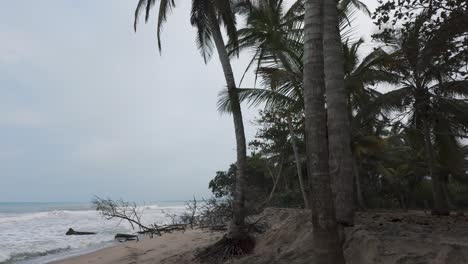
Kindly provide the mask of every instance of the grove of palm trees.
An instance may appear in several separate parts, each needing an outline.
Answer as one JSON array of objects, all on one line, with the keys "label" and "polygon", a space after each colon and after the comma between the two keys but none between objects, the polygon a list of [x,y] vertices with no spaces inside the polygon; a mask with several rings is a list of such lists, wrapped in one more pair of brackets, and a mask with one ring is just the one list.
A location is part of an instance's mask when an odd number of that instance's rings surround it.
[{"label": "grove of palm trees", "polygon": [[[370,224],[379,222],[378,212],[386,212],[386,222],[374,227],[383,232],[397,232],[388,223],[438,221],[449,223],[455,217],[466,220],[462,215],[468,204],[467,146],[468,122],[468,0],[381,0],[375,10],[369,10],[365,3],[358,0],[331,1],[327,0],[192,0],[191,18],[186,18],[196,30],[195,48],[199,50],[206,64],[216,52],[224,74],[226,89],[219,93],[218,107],[220,112],[229,114],[233,118],[237,158],[231,167],[218,172],[209,185],[217,199],[231,209],[231,219],[224,236],[202,250],[197,261],[205,262],[239,261],[243,263],[309,263],[326,264],[359,263],[355,254],[365,254],[366,247],[350,252],[365,218]],[[300,242],[308,245],[308,249],[301,248],[300,252],[311,257],[295,259],[293,249],[289,258],[258,261],[252,258],[245,262],[241,260],[251,254],[263,255],[255,248],[264,246],[261,236],[252,231],[251,217],[271,208],[296,208],[306,219],[311,239]],[[139,0],[135,14],[135,30],[142,14],[148,22],[150,16],[156,17],[159,48],[165,44],[162,27],[180,0]],[[254,141],[246,141],[242,111],[243,107],[255,107],[260,109],[255,124],[258,129]],[[359,27],[355,24],[357,16],[368,16],[378,28],[370,40],[364,41]],[[434,257],[397,259],[392,262],[378,262],[381,256],[375,256],[373,263],[450,263],[435,253]],[[250,57],[244,72],[234,72],[231,64],[239,55]],[[245,73],[255,75],[255,87],[247,87],[243,81]],[[468,249],[457,257],[460,263],[468,263]],[[421,236],[431,230],[421,230]],[[281,236],[274,242],[281,243]]]}]

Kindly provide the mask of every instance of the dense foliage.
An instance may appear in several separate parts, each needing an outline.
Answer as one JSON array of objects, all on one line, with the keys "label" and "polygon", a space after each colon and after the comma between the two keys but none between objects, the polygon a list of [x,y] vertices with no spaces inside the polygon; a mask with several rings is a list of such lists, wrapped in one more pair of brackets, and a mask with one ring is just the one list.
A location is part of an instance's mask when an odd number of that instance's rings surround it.
[{"label": "dense foliage", "polygon": [[[354,162],[356,203],[361,208],[434,208],[452,210],[468,207],[468,182],[465,140],[468,135],[468,65],[468,12],[467,1],[457,0],[383,1],[371,16],[380,29],[373,39],[374,51],[362,55],[361,48],[363,42],[353,24],[353,15],[360,10],[368,14],[367,8],[361,2],[341,0],[338,6],[342,21],[340,26],[345,64],[345,85],[348,93],[349,113],[352,131],[351,140]],[[251,155],[248,160],[249,185],[247,199],[257,207],[265,205],[282,206],[304,206],[301,192],[309,192],[307,177],[301,178],[297,175],[306,175],[304,137],[304,111],[302,85],[303,23],[304,7],[303,1],[296,1],[288,10],[283,1],[268,0],[264,1],[238,1],[237,10],[246,20],[245,27],[238,29],[238,49],[253,51],[252,60],[247,70],[253,69],[260,81],[260,88],[239,88],[240,99],[252,106],[264,106],[257,119],[258,131],[255,139],[250,143]],[[231,195],[236,167],[234,163],[227,172],[219,172],[209,184],[217,198]],[[221,111],[230,111],[229,97],[224,91],[220,94],[219,105]],[[236,51],[233,43],[229,43],[226,49]],[[294,148],[298,151],[299,155],[295,157]],[[301,191],[301,184],[305,185],[305,190]]]}]

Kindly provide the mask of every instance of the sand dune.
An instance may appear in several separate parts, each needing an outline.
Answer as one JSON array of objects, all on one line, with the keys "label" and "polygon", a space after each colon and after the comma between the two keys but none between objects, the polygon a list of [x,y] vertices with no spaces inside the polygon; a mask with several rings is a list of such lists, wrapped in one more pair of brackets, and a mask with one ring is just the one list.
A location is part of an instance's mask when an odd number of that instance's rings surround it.
[{"label": "sand dune", "polygon": [[[346,238],[345,247],[345,254],[348,264],[420,264],[424,263],[433,264],[468,264],[468,217],[437,217],[427,216],[420,212],[408,212],[404,213],[388,212],[367,212],[358,214],[356,227],[345,229]],[[200,230],[191,230],[184,233],[175,233],[152,239],[147,239],[140,242],[129,242],[90,254],[57,262],[53,264],[137,264],[151,263],[174,264],[197,263],[193,260],[193,254],[198,248],[203,247],[219,239],[222,233],[213,233]],[[233,261],[238,264],[270,264],[274,263],[297,264],[313,263],[313,250],[311,236],[311,225],[308,220],[310,215],[309,211],[294,209],[277,209],[269,208],[263,213],[267,222],[268,228],[266,232],[257,236],[257,245],[254,254]]]}]

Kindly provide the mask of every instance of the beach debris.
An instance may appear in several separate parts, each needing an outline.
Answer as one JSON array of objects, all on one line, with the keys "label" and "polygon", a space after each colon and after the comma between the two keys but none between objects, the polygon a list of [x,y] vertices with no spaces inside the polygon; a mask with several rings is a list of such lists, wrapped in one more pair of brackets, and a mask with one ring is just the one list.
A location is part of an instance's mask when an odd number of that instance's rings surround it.
[{"label": "beach debris", "polygon": [[174,231],[185,231],[187,224],[159,225],[155,224],[151,224],[147,225],[142,223],[141,218],[143,211],[143,209],[134,203],[126,202],[122,200],[118,200],[104,199],[96,197],[92,202],[96,209],[104,218],[108,220],[113,219],[120,219],[121,221],[125,221],[129,223],[132,229],[139,229],[138,233],[148,235],[149,235],[151,239],[155,235],[160,236],[164,233],[170,233]]},{"label": "beach debris", "polygon": [[94,235],[97,233],[91,232],[85,232],[75,231],[74,229],[70,228],[69,229],[66,233],[66,235]]},{"label": "beach debris", "polygon": [[133,240],[139,241],[139,239],[138,235],[124,234],[119,233],[115,235],[115,239],[119,241],[120,242],[135,241]]}]

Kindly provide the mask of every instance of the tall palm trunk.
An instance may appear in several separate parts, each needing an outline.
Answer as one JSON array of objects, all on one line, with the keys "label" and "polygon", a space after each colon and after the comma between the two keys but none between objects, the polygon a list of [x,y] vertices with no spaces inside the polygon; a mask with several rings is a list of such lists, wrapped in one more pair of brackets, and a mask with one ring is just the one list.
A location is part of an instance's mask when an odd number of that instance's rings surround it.
[{"label": "tall palm trunk", "polygon": [[324,30],[323,35],[324,51],[324,65],[328,127],[329,149],[329,160],[330,172],[332,179],[332,186],[335,197],[336,216],[339,223],[348,226],[354,224],[354,190],[353,159],[351,150],[350,135],[351,135],[348,108],[347,94],[344,83],[344,58],[339,29],[339,22],[337,5],[337,1],[331,0],[324,0],[324,18],[323,22]]},{"label": "tall palm trunk", "polygon": [[306,6],[304,22],[304,80],[303,84],[304,90],[306,144],[308,175],[311,186],[311,199],[314,251],[316,254],[314,263],[319,264],[345,264],[342,250],[338,235],[335,213],[328,162],[328,151],[325,102],[324,93],[323,34],[322,22],[323,8],[323,0],[306,0]]},{"label": "tall palm trunk", "polygon": [[291,142],[294,154],[294,155],[299,183],[304,202],[304,206],[306,209],[310,209],[310,207],[306,190],[303,180],[303,177],[301,165],[299,153],[297,145],[297,139],[293,129],[291,115],[288,115],[287,120],[288,118],[288,126],[291,137]]},{"label": "tall palm trunk", "polygon": [[356,197],[358,205],[360,209],[366,209],[366,207],[362,191],[361,177],[360,172],[359,166],[357,161],[354,157],[353,159],[353,171],[355,179]]},{"label": "tall palm trunk", "polygon": [[448,201],[444,187],[445,181],[442,179],[440,174],[435,172],[434,167],[434,156],[431,139],[429,126],[427,121],[425,118],[422,120],[423,132],[424,144],[426,156],[426,160],[428,165],[428,173],[431,178],[432,191],[434,200],[433,205],[432,214],[437,215],[449,215]]},{"label": "tall palm trunk", "polygon": [[219,23],[214,10],[210,9],[209,17],[212,31],[213,39],[214,40],[225,77],[231,105],[231,109],[234,123],[236,141],[237,159],[237,171],[233,204],[233,218],[229,228],[228,237],[232,239],[241,239],[246,236],[245,219],[245,203],[246,173],[246,142],[242,114],[233,72],[228,54],[226,50],[224,40],[219,25]]}]

